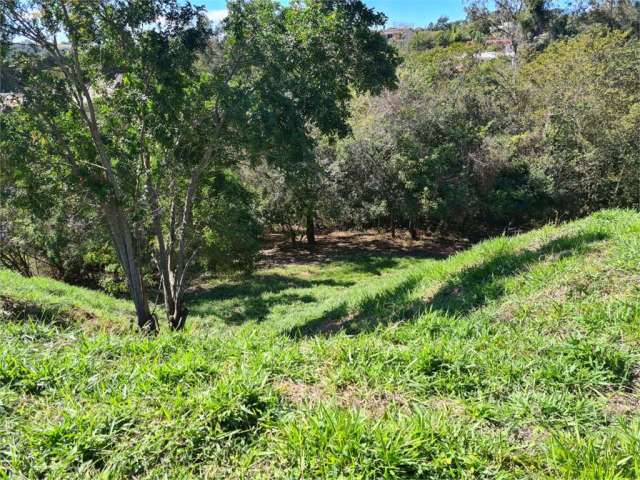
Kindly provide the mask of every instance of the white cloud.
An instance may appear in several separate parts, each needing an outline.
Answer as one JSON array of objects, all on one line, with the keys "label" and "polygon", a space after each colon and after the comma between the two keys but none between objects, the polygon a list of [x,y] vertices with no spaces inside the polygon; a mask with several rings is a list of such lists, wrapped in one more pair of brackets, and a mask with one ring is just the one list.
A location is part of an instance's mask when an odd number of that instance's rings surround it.
[{"label": "white cloud", "polygon": [[226,9],[220,9],[218,10],[210,10],[207,12],[207,16],[212,22],[217,23],[218,23],[226,18],[228,14],[228,10]]}]

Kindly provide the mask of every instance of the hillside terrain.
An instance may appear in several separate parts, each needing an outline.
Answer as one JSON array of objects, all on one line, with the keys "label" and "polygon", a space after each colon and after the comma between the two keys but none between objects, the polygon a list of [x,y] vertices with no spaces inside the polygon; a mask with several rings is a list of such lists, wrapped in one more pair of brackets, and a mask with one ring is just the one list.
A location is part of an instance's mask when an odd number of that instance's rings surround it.
[{"label": "hillside terrain", "polygon": [[364,253],[342,255],[323,262],[271,267],[246,280],[200,285],[188,298],[194,319],[186,331],[147,338],[129,327],[135,316],[129,303],[43,278],[28,279],[0,270],[0,296],[4,319],[0,329],[0,467],[5,478],[540,478],[628,479],[640,477],[640,285],[640,214],[629,211],[605,211],[579,221],[518,236],[495,238],[444,260]]},{"label": "hillside terrain", "polygon": [[[640,479],[640,174],[640,26],[640,0],[596,0],[558,3],[547,0],[464,1],[465,19],[445,16],[454,4],[428,6],[444,12],[436,21],[412,0],[381,3],[373,0],[219,0],[221,11],[178,0],[0,0],[0,478],[263,479]],[[413,28],[388,28],[400,8],[406,8]]]}]

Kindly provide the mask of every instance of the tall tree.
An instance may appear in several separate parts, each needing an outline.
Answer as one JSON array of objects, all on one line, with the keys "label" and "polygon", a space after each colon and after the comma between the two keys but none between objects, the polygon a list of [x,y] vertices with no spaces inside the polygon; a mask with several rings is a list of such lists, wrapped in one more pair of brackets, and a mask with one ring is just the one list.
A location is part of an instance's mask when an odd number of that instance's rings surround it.
[{"label": "tall tree", "polygon": [[[24,38],[38,47],[36,52],[23,58],[26,98],[24,107],[37,122],[40,134],[36,142],[46,142],[49,150],[43,161],[64,161],[69,174],[68,181],[88,185],[108,227],[114,247],[125,272],[140,328],[149,331],[157,331],[157,322],[151,314],[140,263],[140,244],[145,242],[136,219],[140,218],[142,197],[138,188],[139,168],[135,148],[142,145],[132,143],[132,139],[145,137],[144,125],[129,124],[114,105],[124,97],[136,97],[139,105],[151,106],[160,100],[160,109],[183,95],[179,82],[191,69],[197,51],[206,41],[207,28],[200,19],[199,11],[189,5],[180,6],[174,1],[143,1],[121,2],[97,0],[78,2],[63,0],[43,1],[1,0],[0,7],[3,13],[2,31]],[[149,87],[144,89],[132,82],[132,77],[145,78]],[[43,55],[53,64],[47,69],[39,68]],[[151,90],[151,82],[156,95],[145,97]],[[127,87],[120,90],[119,82]]]},{"label": "tall tree", "polygon": [[[399,61],[395,48],[373,29],[385,26],[386,17],[365,6],[361,0],[322,0],[306,1],[298,0],[293,3],[284,21],[294,36],[295,51],[290,52],[289,62],[308,63],[312,70],[304,79],[298,75],[292,80],[305,90],[303,103],[299,104],[313,116],[320,115],[312,130],[307,124],[295,143],[290,142],[293,156],[293,170],[284,163],[288,183],[299,199],[308,244],[315,245],[315,231],[318,190],[322,188],[320,180],[322,167],[319,163],[318,155],[323,149],[317,149],[317,140],[324,135],[343,137],[349,133],[349,103],[354,94],[380,94],[384,89],[396,87],[396,71]],[[328,101],[324,97],[328,88],[332,96]],[[325,62],[332,58],[330,63]]]},{"label": "tall tree", "polygon": [[[183,299],[203,244],[194,215],[204,179],[243,157],[286,165],[296,164],[313,145],[310,134],[313,128],[324,134],[344,134],[347,130],[348,104],[354,92],[376,91],[395,83],[396,53],[371,28],[384,23],[384,18],[358,0],[328,0],[294,1],[287,8],[269,0],[235,0],[228,3],[229,15],[218,30],[212,32],[201,9],[172,0],[91,0],[80,2],[68,0],[0,0],[3,32],[24,37],[39,47],[37,53],[23,56],[22,73],[27,85],[23,109],[32,123],[27,138],[16,140],[47,148],[47,154],[33,160],[63,164],[65,180],[90,192],[102,215],[127,278],[141,328],[154,332],[159,326],[150,311],[143,274],[144,251],[151,242],[161,279],[168,322],[172,329],[183,329],[188,313]],[[51,62],[49,68],[36,68],[44,54]]]}]

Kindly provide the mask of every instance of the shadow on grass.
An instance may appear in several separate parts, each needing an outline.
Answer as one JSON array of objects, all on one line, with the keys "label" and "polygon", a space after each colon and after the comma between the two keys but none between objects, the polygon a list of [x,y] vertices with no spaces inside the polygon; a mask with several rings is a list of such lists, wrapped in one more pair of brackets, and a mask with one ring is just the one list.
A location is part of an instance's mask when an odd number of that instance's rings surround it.
[{"label": "shadow on grass", "polygon": [[437,293],[429,299],[414,299],[411,294],[421,280],[417,277],[412,277],[386,292],[366,298],[350,311],[346,304],[342,304],[320,317],[288,331],[287,335],[297,338],[306,336],[329,335],[342,331],[352,334],[362,333],[374,330],[377,326],[395,323],[416,318],[426,311],[431,310],[439,311],[448,315],[466,315],[506,295],[506,280],[525,271],[533,265],[551,257],[557,260],[567,257],[585,254],[592,250],[590,245],[608,238],[605,233],[581,233],[576,235],[562,237],[551,241],[536,250],[528,250],[496,256],[479,265],[473,266],[455,275],[439,289]]},{"label": "shadow on grass", "polygon": [[73,309],[55,305],[41,305],[11,298],[0,295],[0,321],[23,322],[35,322],[63,328],[68,328],[79,323],[86,321],[95,320],[96,316],[85,310],[78,308]]},{"label": "shadow on grass", "polygon": [[310,247],[302,243],[293,245],[281,234],[270,234],[266,240],[260,264],[263,267],[297,264],[320,264],[338,262],[353,262],[356,268],[364,268],[371,267],[376,261],[392,261],[397,257],[440,259],[445,258],[469,246],[469,241],[457,238],[437,237],[427,235],[418,240],[401,239],[402,235],[394,239],[388,234],[365,232],[342,232],[338,235],[327,235],[319,234],[316,246]]},{"label": "shadow on grass", "polygon": [[416,275],[404,281],[391,289],[366,298],[358,305],[357,313],[349,313],[348,305],[344,302],[325,313],[322,317],[312,320],[301,326],[295,327],[288,332],[289,336],[296,338],[307,336],[324,335],[329,335],[343,331],[349,334],[356,334],[373,329],[377,325],[383,323],[381,316],[384,312],[388,312],[388,318],[392,318],[397,315],[398,310],[404,311],[410,300],[411,293],[419,284],[420,278]]},{"label": "shadow on grass", "polygon": [[194,313],[205,315],[214,315],[222,319],[228,324],[237,325],[251,320],[259,322],[265,320],[275,306],[299,303],[312,303],[318,301],[313,295],[296,293],[295,290],[311,289],[322,286],[335,287],[350,287],[355,283],[332,280],[307,280],[276,274],[256,275],[239,282],[223,284],[207,289],[200,289],[190,294],[188,300],[190,307]]},{"label": "shadow on grass", "polygon": [[[336,254],[331,261],[337,262],[346,266],[354,273],[381,276],[384,270],[392,269],[399,264],[399,260],[397,257],[389,256],[374,256],[363,254],[358,255],[351,253],[346,254]],[[415,258],[424,258],[418,255],[417,254]]]},{"label": "shadow on grass", "polygon": [[568,257],[585,254],[592,250],[590,245],[608,238],[604,233],[583,233],[575,235],[561,237],[551,241],[536,250],[526,250],[521,252],[498,256],[480,265],[464,270],[445,284],[425,306],[452,315],[466,315],[503,296],[506,292],[505,280],[522,272],[535,264],[551,257],[556,261]]}]

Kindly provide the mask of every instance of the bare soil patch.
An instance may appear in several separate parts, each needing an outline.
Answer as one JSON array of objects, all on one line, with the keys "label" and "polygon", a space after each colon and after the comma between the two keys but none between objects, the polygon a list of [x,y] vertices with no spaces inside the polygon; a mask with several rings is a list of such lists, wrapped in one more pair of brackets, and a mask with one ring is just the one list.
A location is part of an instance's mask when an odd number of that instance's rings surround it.
[{"label": "bare soil patch", "polygon": [[605,408],[606,412],[616,415],[637,415],[640,411],[640,365],[636,365],[632,372],[631,380],[629,385],[628,392],[616,394],[610,397]]},{"label": "bare soil patch", "polygon": [[294,404],[298,405],[306,403],[314,406],[333,401],[339,406],[346,409],[357,409],[367,416],[375,418],[381,418],[391,406],[408,413],[410,409],[410,401],[402,395],[396,392],[378,391],[357,388],[353,385],[340,389],[336,392],[332,392],[324,384],[312,384],[300,383],[287,379],[278,383],[277,387],[288,400]]},{"label": "bare soil patch", "polygon": [[286,234],[272,233],[265,237],[260,266],[264,267],[291,264],[317,264],[341,259],[340,257],[363,253],[424,258],[445,258],[457,252],[468,248],[471,244],[470,240],[447,236],[422,235],[418,240],[413,240],[407,232],[398,232],[394,239],[391,234],[374,230],[365,231],[340,231],[317,234],[317,244],[311,247],[305,243],[292,243]]}]

